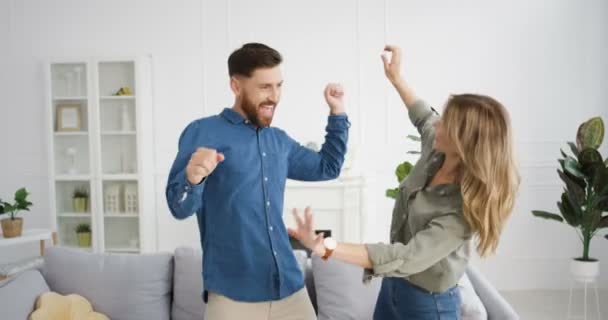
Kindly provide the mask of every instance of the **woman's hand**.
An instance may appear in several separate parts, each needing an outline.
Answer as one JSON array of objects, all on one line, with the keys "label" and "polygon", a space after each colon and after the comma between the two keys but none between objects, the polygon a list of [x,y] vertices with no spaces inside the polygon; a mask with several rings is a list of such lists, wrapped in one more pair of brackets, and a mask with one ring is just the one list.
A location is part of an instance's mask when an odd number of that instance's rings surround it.
[{"label": "woman's hand", "polygon": [[315,235],[314,229],[313,216],[310,207],[306,207],[304,214],[304,217],[300,216],[295,208],[291,210],[297,225],[297,229],[288,228],[288,233],[293,237],[299,241],[303,245],[307,248],[311,250],[316,254],[320,256],[323,256],[325,252],[325,248],[323,244],[323,234]]},{"label": "woman's hand", "polygon": [[[390,45],[385,45],[384,51],[381,55],[382,60],[384,65],[385,74],[391,83],[395,84],[402,80],[401,75],[401,50],[398,46]],[[389,61],[389,52],[391,56]]]},{"label": "woman's hand", "polygon": [[[401,50],[398,46],[388,45],[384,49],[384,51],[381,56],[384,66],[386,76],[398,92],[402,100],[407,108],[411,108],[418,99],[414,92],[402,77],[401,74]],[[391,56],[389,61],[389,52]]]}]

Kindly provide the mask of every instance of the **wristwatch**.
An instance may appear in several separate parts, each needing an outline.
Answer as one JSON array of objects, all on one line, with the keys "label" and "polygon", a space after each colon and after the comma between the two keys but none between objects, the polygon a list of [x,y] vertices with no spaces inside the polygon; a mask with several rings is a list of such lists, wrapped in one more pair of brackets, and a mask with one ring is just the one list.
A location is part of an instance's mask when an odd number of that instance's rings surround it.
[{"label": "wristwatch", "polygon": [[330,237],[323,239],[323,244],[325,248],[325,254],[321,257],[323,260],[327,260],[332,254],[334,250],[335,250],[337,246],[337,242],[334,238]]}]

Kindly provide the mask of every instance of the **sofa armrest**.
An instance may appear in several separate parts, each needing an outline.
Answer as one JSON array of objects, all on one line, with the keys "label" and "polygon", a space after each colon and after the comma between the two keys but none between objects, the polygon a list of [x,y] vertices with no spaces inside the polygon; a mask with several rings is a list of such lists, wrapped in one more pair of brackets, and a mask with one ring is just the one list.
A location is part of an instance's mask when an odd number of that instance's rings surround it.
[{"label": "sofa armrest", "polygon": [[466,272],[476,292],[487,310],[489,320],[519,320],[519,316],[510,304],[482,274],[473,266],[469,265],[467,268]]}]

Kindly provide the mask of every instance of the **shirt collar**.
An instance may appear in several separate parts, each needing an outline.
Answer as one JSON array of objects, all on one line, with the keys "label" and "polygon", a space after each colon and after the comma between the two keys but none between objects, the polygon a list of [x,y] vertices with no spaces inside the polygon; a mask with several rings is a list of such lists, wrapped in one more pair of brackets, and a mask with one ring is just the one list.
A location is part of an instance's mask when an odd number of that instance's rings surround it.
[{"label": "shirt collar", "polygon": [[[431,181],[434,176],[439,170],[443,164],[445,160],[445,154],[437,151],[433,149],[428,163],[426,167],[426,173],[427,175],[425,183],[425,189]],[[456,194],[456,195],[460,194],[460,186],[456,184],[443,184],[429,188],[438,191],[442,195],[449,195]]]},{"label": "shirt collar", "polygon": [[234,124],[240,124],[244,122],[246,120],[242,115],[230,108],[225,108],[221,113],[220,115],[224,118],[230,122]]}]

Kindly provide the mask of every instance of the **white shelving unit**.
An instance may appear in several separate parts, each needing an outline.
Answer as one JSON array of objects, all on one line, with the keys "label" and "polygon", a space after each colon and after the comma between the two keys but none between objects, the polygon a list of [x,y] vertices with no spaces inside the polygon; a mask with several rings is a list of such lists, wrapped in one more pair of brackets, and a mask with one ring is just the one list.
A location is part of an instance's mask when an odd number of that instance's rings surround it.
[{"label": "white shelving unit", "polygon": [[[139,253],[155,250],[154,185],[152,166],[151,119],[146,115],[153,113],[149,109],[151,105],[150,64],[148,58],[129,58],[125,59],[88,59],[69,61],[52,61],[47,64],[47,108],[49,123],[49,159],[51,203],[54,226],[58,234],[59,245],[79,248],[93,252]],[[91,247],[79,247],[75,227],[82,223],[90,224],[92,232]],[[79,213],[73,199],[75,189],[86,190],[89,195],[87,209]],[[119,90],[126,87],[132,92],[127,95],[116,95]],[[150,159],[147,163],[142,162],[143,158]]]}]

